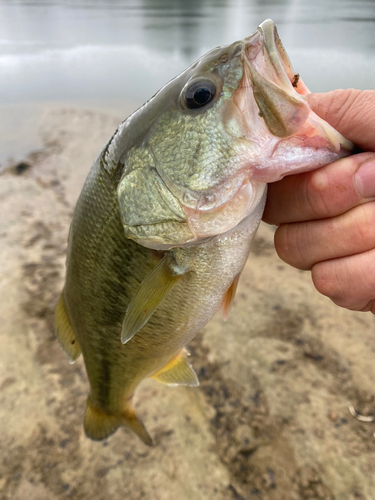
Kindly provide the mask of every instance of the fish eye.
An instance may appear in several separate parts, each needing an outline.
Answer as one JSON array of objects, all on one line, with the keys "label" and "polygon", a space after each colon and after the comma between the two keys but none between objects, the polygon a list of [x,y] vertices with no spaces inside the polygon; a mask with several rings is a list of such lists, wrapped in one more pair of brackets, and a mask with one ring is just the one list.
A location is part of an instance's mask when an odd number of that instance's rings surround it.
[{"label": "fish eye", "polygon": [[192,84],[187,90],[185,94],[185,98],[186,106],[190,109],[201,108],[208,104],[214,97],[216,93],[216,88],[214,84],[210,81],[200,81]]}]

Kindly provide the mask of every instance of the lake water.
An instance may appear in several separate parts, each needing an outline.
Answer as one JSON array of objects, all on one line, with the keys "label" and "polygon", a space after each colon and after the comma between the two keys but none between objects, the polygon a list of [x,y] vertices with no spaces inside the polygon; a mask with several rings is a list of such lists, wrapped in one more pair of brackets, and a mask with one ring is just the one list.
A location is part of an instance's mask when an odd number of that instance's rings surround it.
[{"label": "lake water", "polygon": [[226,0],[23,0],[0,0],[0,164],[5,164],[11,156],[13,161],[38,144],[38,139],[34,124],[37,116],[46,105],[57,103],[99,108],[117,112],[120,117],[144,102],[163,85],[204,53],[217,45],[227,44],[251,34],[264,19],[271,18],[276,22],[282,40],[296,71],[300,73],[308,87],[317,93],[337,88],[375,88],[375,0]]}]

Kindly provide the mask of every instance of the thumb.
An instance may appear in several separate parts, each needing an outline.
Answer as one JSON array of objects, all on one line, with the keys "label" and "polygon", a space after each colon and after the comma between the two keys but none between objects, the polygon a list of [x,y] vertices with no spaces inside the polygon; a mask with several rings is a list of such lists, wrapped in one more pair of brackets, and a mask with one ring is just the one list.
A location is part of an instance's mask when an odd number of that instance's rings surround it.
[{"label": "thumb", "polygon": [[312,110],[319,116],[335,128],[345,137],[353,142],[362,149],[366,151],[375,151],[375,90],[367,90],[363,91],[354,89],[336,90],[326,93],[308,95],[308,102]]}]

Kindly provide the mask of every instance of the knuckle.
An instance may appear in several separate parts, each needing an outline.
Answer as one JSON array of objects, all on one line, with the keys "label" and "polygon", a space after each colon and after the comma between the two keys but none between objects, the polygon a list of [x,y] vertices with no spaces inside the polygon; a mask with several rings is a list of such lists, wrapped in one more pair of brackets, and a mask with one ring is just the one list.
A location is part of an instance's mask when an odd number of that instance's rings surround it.
[{"label": "knuckle", "polygon": [[340,259],[336,259],[321,262],[313,266],[312,271],[312,278],[315,288],[322,294],[328,297],[336,304],[342,307],[352,310],[360,310],[365,307],[367,303],[373,299],[375,295],[375,263],[375,251],[371,251]]},{"label": "knuckle", "polygon": [[349,89],[347,90],[338,90],[331,102],[331,108],[330,110],[336,118],[336,126],[340,128],[343,122],[347,120],[347,115],[350,111],[350,116],[355,116],[357,112],[359,112],[362,106],[361,101],[361,95],[362,91],[354,89]]},{"label": "knuckle", "polygon": [[278,227],[275,233],[274,239],[275,247],[277,253],[280,258],[285,262],[290,263],[291,251],[290,239],[289,235],[290,231],[290,227],[289,224],[283,224]]},{"label": "knuckle", "polygon": [[311,269],[308,252],[303,250],[308,247],[308,242],[306,237],[305,224],[295,223],[297,224],[283,224],[276,231],[274,240],[275,244],[275,248],[278,255],[283,261],[296,268],[303,270]]},{"label": "knuckle", "polygon": [[364,305],[364,306],[359,308],[359,311],[362,312],[370,312],[373,314],[375,314],[375,300],[373,299],[371,299],[371,300]]},{"label": "knuckle", "polygon": [[319,170],[312,172],[309,181],[306,186],[305,195],[306,204],[307,204],[309,212],[313,217],[318,218],[329,215],[330,213],[329,198],[327,195],[328,183],[328,179],[326,173],[322,170]]},{"label": "knuckle", "polygon": [[336,267],[334,261],[328,261],[315,264],[312,268],[312,279],[315,287],[319,293],[329,298],[338,305],[342,307],[350,308],[352,304],[350,289],[346,285],[346,281],[343,275],[339,275],[336,270]]},{"label": "knuckle", "polygon": [[357,230],[357,244],[359,244],[361,248],[365,246],[367,250],[367,243],[374,242],[374,236],[375,214],[375,203],[373,202],[362,205],[357,208],[356,220],[353,221]]},{"label": "knuckle", "polygon": [[353,176],[358,169],[359,164],[371,157],[371,153],[364,153],[340,159],[324,167],[308,173],[303,194],[307,212],[307,215],[317,218],[325,218],[339,215],[360,204],[362,199],[355,188],[353,180]]},{"label": "knuckle", "polygon": [[348,92],[343,89],[337,89],[336,91],[328,93],[326,103],[322,103],[327,114],[334,116],[338,114],[341,108],[344,103],[348,98]]},{"label": "knuckle", "polygon": [[331,298],[335,293],[335,282],[334,284],[331,274],[327,270],[327,266],[323,266],[317,263],[312,269],[312,277],[313,283],[318,292],[326,296]]}]

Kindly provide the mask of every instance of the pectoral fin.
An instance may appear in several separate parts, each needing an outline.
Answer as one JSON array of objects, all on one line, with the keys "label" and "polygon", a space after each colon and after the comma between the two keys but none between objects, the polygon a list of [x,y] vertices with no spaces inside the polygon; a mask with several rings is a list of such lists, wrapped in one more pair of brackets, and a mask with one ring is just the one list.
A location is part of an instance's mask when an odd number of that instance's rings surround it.
[{"label": "pectoral fin", "polygon": [[69,358],[69,359],[72,364],[78,357],[81,353],[81,350],[71,325],[66,308],[65,301],[63,295],[61,295],[57,304],[55,311],[55,317],[54,321],[56,336],[63,349]]},{"label": "pectoral fin", "polygon": [[127,308],[122,328],[121,341],[124,344],[130,340],[146,323],[159,305],[186,272],[187,270],[179,267],[170,251],[149,274],[143,281],[134,297]]},{"label": "pectoral fin", "polygon": [[189,386],[199,386],[199,381],[197,375],[187,359],[187,354],[185,350],[183,350],[164,367],[151,377],[167,385],[172,386],[182,385]]},{"label": "pectoral fin", "polygon": [[232,283],[227,291],[224,296],[221,304],[221,308],[222,316],[225,322],[228,319],[230,311],[232,307],[236,292],[240,276],[240,274],[238,274],[234,279]]}]

